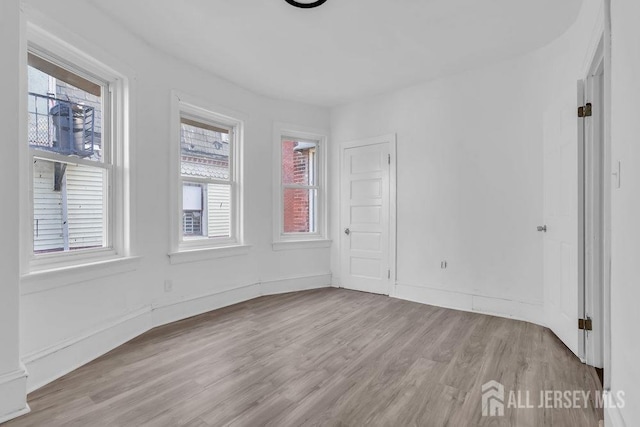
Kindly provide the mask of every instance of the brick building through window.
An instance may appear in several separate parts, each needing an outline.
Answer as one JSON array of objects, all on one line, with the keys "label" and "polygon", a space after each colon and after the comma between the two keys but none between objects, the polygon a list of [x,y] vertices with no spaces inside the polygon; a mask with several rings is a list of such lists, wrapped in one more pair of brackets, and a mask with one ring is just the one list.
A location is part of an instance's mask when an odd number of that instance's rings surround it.
[{"label": "brick building through window", "polygon": [[283,197],[284,233],[307,233],[316,231],[317,189],[309,188],[317,185],[317,142],[300,141],[284,138],[282,142],[282,182],[284,186]]}]

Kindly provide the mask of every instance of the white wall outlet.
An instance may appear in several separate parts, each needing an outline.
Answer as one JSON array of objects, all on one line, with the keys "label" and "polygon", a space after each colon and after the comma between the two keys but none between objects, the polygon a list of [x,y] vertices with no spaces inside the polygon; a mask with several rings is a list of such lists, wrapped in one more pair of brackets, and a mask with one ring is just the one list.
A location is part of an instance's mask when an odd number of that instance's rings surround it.
[{"label": "white wall outlet", "polygon": [[441,267],[442,269],[446,269],[447,267],[447,261],[441,261]]},{"label": "white wall outlet", "polygon": [[168,292],[172,292],[173,288],[173,284],[172,280],[165,280],[164,285],[164,291],[168,293]]}]

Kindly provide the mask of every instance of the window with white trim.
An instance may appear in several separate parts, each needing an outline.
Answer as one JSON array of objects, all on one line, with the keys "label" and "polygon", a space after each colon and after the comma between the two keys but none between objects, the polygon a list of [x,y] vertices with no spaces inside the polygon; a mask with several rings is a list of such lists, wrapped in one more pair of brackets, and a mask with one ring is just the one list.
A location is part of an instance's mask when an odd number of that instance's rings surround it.
[{"label": "window with white trim", "polygon": [[318,179],[318,141],[298,139],[284,136],[282,140],[281,175],[283,212],[282,217],[282,234],[314,234],[318,232],[317,216],[319,184]]},{"label": "window with white trim", "polygon": [[278,129],[277,133],[279,138],[277,149],[278,163],[277,204],[275,242],[295,242],[326,239],[326,203],[324,151],[326,139],[323,135],[292,130]]},{"label": "window with white trim", "polygon": [[[27,136],[29,168],[31,234],[29,269],[58,265],[72,265],[83,259],[126,255],[127,238],[124,234],[125,225],[123,177],[124,129],[124,79],[77,52],[69,53],[70,58],[65,58],[66,47],[55,53],[30,45],[28,53],[27,76],[28,85],[27,102]],[[84,65],[76,64],[76,59]]]},{"label": "window with white trim", "polygon": [[235,245],[240,243],[239,232],[237,162],[236,156],[240,123],[189,104],[180,103],[179,150],[180,154],[179,193],[179,248],[184,249]]}]

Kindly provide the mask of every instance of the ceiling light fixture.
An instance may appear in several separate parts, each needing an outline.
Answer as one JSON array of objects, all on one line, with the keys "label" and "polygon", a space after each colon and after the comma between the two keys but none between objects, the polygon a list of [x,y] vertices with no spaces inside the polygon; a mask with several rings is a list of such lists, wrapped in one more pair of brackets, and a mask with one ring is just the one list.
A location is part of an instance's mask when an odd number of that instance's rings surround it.
[{"label": "ceiling light fixture", "polygon": [[293,6],[300,8],[314,8],[320,6],[326,2],[326,0],[307,1],[285,0],[288,3]]}]

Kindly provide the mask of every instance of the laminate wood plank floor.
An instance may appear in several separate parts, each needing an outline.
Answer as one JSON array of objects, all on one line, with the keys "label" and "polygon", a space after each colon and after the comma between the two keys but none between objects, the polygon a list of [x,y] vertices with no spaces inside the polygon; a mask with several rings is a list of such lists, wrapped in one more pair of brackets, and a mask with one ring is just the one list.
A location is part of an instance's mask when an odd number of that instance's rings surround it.
[{"label": "laminate wood plank floor", "polygon": [[[6,427],[29,426],[365,426],[597,426],[603,417],[602,409],[594,409],[594,395],[602,390],[595,370],[583,364],[547,329],[530,323],[424,305],[376,295],[337,289],[323,289],[304,292],[263,297],[151,330],[94,361],[29,395],[32,413],[7,423]],[[591,394],[589,407],[582,409],[539,408],[527,409],[504,408],[504,416],[482,417],[482,385],[491,380],[500,382],[508,390],[520,390],[523,400],[528,390],[532,405],[537,406],[541,390],[563,391],[582,390]]]}]

